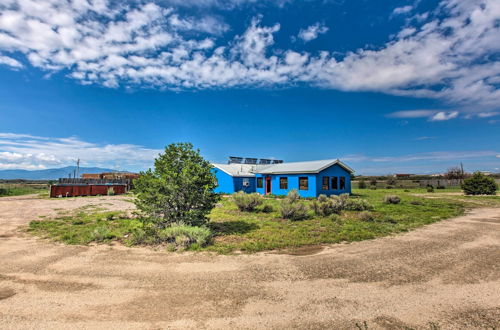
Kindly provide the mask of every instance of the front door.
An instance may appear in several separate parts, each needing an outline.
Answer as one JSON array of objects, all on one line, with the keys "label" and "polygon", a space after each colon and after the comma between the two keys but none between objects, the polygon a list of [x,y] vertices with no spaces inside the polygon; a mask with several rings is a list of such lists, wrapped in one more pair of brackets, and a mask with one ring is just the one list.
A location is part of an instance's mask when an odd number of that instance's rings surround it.
[{"label": "front door", "polygon": [[271,194],[271,179],[270,177],[266,177],[265,194]]}]

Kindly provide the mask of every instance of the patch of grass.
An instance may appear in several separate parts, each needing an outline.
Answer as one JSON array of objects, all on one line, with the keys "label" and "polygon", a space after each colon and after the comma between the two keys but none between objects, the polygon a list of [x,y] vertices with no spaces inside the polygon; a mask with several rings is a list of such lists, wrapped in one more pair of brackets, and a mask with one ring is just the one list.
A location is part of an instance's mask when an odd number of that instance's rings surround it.
[{"label": "patch of grass", "polygon": [[11,196],[17,196],[31,194],[38,194],[42,197],[48,197],[49,193],[49,185],[45,184],[39,184],[17,183],[8,183],[4,184],[0,184],[0,197]]},{"label": "patch of grass", "polygon": [[[457,189],[441,189],[437,192],[427,193],[425,187],[416,189],[376,189],[358,189],[353,191],[352,200],[363,200],[370,205],[370,211],[352,210],[345,210],[338,214],[327,216],[312,216],[304,220],[294,221],[283,219],[279,212],[281,199],[265,197],[265,205],[269,205],[268,212],[241,212],[230,197],[224,197],[210,215],[210,220],[207,226],[211,233],[212,239],[208,245],[195,243],[188,248],[191,250],[230,253],[235,251],[252,252],[275,249],[293,249],[303,246],[327,243],[350,242],[380,237],[411,230],[417,227],[463,214],[466,209],[485,206],[500,207],[500,196],[462,196]],[[95,207],[83,208],[72,214],[66,213],[52,220],[46,219],[31,222],[28,230],[36,235],[49,238],[69,244],[87,244],[93,242],[103,242],[120,241],[129,245],[134,244],[130,234],[144,229],[142,223],[119,212],[103,212]],[[386,204],[383,197],[389,194],[397,194],[401,200],[399,204]],[[310,207],[314,201],[301,199],[300,202]],[[165,250],[175,250],[174,242]]]},{"label": "patch of grass", "polygon": [[88,214],[81,210],[75,214],[60,216],[51,220],[41,220],[31,221],[28,228],[28,231],[38,236],[51,239],[68,244],[84,245],[93,242],[98,242],[125,241],[129,233],[142,225],[138,220],[129,218],[121,212],[105,212]]}]

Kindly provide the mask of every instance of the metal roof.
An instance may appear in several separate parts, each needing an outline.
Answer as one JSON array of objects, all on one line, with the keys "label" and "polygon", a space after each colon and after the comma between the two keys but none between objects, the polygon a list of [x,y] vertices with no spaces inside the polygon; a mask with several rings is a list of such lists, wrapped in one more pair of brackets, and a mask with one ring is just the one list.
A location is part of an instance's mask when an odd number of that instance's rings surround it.
[{"label": "metal roof", "polygon": [[234,163],[232,164],[212,164],[213,166],[222,171],[234,177],[254,177],[255,175],[255,169],[256,165],[246,164],[238,164]]},{"label": "metal roof", "polygon": [[255,176],[255,173],[265,174],[310,173],[317,173],[329,167],[337,164],[350,173],[354,173],[355,171],[337,159],[330,159],[328,160],[307,161],[301,162],[294,162],[275,164],[261,165],[239,164],[213,164],[215,167],[232,176],[247,177],[251,177]]}]

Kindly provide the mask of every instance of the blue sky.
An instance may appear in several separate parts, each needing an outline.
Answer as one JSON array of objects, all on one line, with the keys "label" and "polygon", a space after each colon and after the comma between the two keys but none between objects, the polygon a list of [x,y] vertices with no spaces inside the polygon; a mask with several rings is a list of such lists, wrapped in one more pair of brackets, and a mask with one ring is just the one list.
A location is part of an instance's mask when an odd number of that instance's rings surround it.
[{"label": "blue sky", "polygon": [[98,0],[7,0],[0,5],[0,169],[36,169],[66,166],[81,157],[84,166],[102,166],[136,171],[149,167],[156,154],[168,143],[190,141],[211,161],[224,163],[229,155],[283,159],[289,161],[341,158],[360,174],[417,173],[436,173],[463,162],[467,170],[500,171],[500,3],[495,0],[390,1],[332,0],[315,1],[189,0],[135,1],[123,2]]}]

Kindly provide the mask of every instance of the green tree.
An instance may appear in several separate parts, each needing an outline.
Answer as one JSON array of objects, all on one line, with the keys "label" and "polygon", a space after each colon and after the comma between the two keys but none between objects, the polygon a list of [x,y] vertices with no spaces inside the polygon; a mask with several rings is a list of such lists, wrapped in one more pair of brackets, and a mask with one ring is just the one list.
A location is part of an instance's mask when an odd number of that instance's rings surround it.
[{"label": "green tree", "polygon": [[194,150],[191,143],[174,143],[167,146],[164,152],[155,159],[154,168],[141,173],[140,177],[134,181],[136,197],[135,202],[136,206],[144,215],[143,221],[152,223],[156,228],[164,228],[173,223],[183,223],[188,225],[197,226],[204,224],[207,220],[206,216],[220,199],[219,195],[213,192],[217,184],[216,178],[212,171],[212,165],[201,156],[199,150]]},{"label": "green tree", "polygon": [[358,188],[361,189],[366,189],[367,187],[366,181],[363,179],[361,179],[358,184]]},{"label": "green tree", "polygon": [[479,172],[475,172],[472,176],[464,180],[462,184],[462,188],[466,195],[495,195],[498,187],[494,179],[483,174]]}]

